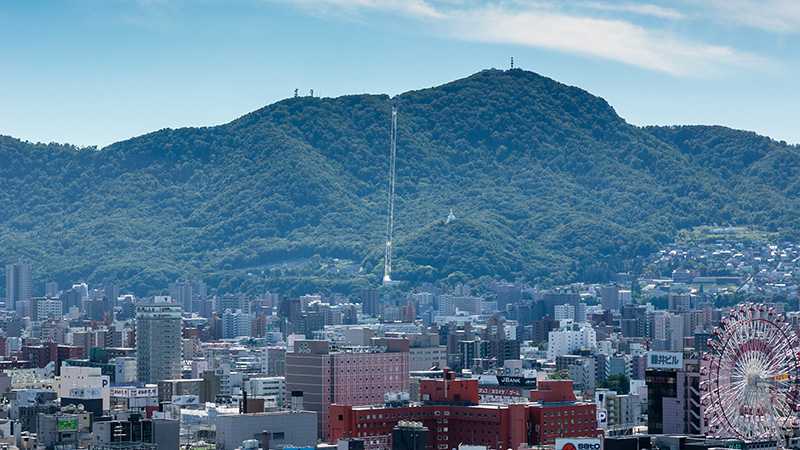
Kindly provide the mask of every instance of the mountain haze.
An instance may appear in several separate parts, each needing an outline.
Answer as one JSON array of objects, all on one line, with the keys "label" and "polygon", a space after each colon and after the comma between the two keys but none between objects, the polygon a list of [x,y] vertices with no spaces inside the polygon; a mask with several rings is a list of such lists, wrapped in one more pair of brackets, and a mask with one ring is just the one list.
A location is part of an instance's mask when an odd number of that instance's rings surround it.
[{"label": "mountain haze", "polygon": [[[449,84],[396,96],[358,95],[335,98],[294,98],[280,101],[221,126],[157,131],[98,150],[30,143],[0,136],[0,261],[30,258],[40,282],[50,273],[61,282],[117,280],[124,287],[143,293],[161,289],[180,276],[202,276],[220,290],[292,287],[295,291],[340,290],[380,281],[387,191],[389,117],[393,101],[399,109],[395,278],[415,282],[482,276],[535,281],[601,280],[676,237],[679,230],[702,224],[744,224],[797,236],[800,225],[800,149],[751,133],[719,127],[635,127],[625,122],[604,99],[530,72],[487,70]],[[444,223],[451,208],[457,220]]]}]

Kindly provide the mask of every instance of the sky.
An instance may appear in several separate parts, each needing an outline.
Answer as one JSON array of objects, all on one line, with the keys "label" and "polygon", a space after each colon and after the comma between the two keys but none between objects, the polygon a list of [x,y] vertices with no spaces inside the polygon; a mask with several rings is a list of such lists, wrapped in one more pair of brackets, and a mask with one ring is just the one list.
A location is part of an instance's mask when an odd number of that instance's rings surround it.
[{"label": "sky", "polygon": [[508,68],[512,56],[517,66],[581,88],[606,99],[622,117],[635,125],[712,124],[750,130],[792,143],[800,143],[800,0],[684,0],[639,2],[620,0],[11,0],[0,2],[0,134],[36,142],[58,142],[98,147],[159,129],[220,124],[293,94],[295,89],[326,97],[363,93],[395,94],[442,84],[488,68]]}]

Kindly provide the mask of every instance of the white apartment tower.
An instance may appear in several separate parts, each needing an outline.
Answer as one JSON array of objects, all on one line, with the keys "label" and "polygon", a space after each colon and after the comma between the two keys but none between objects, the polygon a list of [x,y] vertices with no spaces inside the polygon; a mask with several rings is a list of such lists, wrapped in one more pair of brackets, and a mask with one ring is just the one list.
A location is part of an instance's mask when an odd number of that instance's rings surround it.
[{"label": "white apartment tower", "polygon": [[566,355],[581,349],[597,349],[596,332],[589,324],[583,324],[572,328],[550,331],[548,337],[548,347],[547,352],[548,356],[548,360],[554,361],[559,356]]},{"label": "white apartment tower", "polygon": [[180,306],[173,303],[169,297],[156,297],[152,300],[143,302],[137,305],[136,318],[137,379],[141,383],[156,383],[163,380],[181,378],[181,365],[182,361],[181,346],[182,321],[181,316],[182,310]]}]

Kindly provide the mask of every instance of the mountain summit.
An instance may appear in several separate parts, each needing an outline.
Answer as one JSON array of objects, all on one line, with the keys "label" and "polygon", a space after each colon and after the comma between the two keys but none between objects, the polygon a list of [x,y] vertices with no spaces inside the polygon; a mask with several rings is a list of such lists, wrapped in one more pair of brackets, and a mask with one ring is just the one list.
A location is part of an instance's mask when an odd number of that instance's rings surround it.
[{"label": "mountain summit", "polygon": [[[220,290],[292,286],[296,290],[349,289],[355,284],[379,283],[382,266],[391,103],[399,107],[395,259],[395,279],[417,282],[484,276],[535,281],[600,280],[674,238],[679,230],[701,224],[745,224],[793,234],[800,224],[800,148],[746,132],[719,127],[635,127],[625,122],[604,99],[536,74],[518,70],[489,70],[437,87],[404,93],[392,99],[383,95],[358,95],[335,98],[294,98],[280,101],[221,126],[162,130],[115,144],[101,150],[29,143],[0,136],[0,260],[31,259],[40,274],[55,274],[60,281],[112,279],[141,293],[161,289],[179,276],[203,276]],[[457,220],[447,221],[451,208]]]}]

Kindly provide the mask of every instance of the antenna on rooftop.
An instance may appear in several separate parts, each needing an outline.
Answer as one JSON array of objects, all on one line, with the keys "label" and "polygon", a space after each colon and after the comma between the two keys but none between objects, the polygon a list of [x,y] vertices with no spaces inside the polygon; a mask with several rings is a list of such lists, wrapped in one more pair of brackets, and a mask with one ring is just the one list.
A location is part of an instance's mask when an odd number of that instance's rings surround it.
[{"label": "antenna on rooftop", "polygon": [[387,216],[387,234],[385,252],[383,285],[389,285],[392,281],[391,277],[392,265],[392,248],[393,232],[394,214],[396,158],[397,119],[397,107],[393,105],[391,116],[390,148],[389,177]]}]

